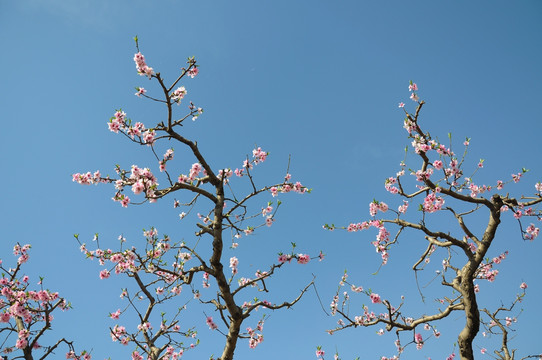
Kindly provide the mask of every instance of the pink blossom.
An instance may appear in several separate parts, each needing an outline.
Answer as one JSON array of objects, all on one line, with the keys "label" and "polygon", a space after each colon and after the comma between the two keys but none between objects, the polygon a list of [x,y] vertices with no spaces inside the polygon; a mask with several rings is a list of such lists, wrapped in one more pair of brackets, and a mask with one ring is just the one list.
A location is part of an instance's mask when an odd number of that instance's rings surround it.
[{"label": "pink blossom", "polygon": [[20,349],[24,349],[28,345],[28,341],[25,339],[18,339],[16,342],[16,348]]},{"label": "pink blossom", "polygon": [[229,266],[232,270],[232,275],[236,275],[238,272],[237,268],[239,263],[238,259],[235,257],[231,257],[230,260],[230,264]]},{"label": "pink blossom", "polygon": [[402,102],[400,102],[398,106],[400,108],[404,108],[405,104]]},{"label": "pink blossom", "polygon": [[319,357],[323,357],[325,355],[325,351],[321,350],[321,348],[319,347],[316,352],[316,356]]},{"label": "pink blossom", "polygon": [[400,213],[404,213],[402,214],[406,213],[409,204],[408,201],[403,200],[403,205],[399,206],[398,211]]},{"label": "pink blossom", "polygon": [[108,124],[109,130],[115,133],[119,133],[118,132],[120,128],[120,124],[118,122],[110,121]]},{"label": "pink blossom", "polygon": [[187,92],[184,86],[181,86],[174,91],[171,96],[171,99],[178,104],[182,103],[181,102],[181,101],[187,93]]},{"label": "pink blossom", "polygon": [[262,209],[262,216],[265,216],[273,211],[273,207],[269,205],[267,207]]},{"label": "pink blossom", "polygon": [[536,227],[535,226],[535,225],[531,223],[526,229],[525,238],[526,239],[530,240],[534,240],[537,236],[538,237],[540,229]]},{"label": "pink blossom", "polygon": [[146,90],[145,89],[141,87],[137,87],[136,90],[138,91],[134,94],[139,97],[140,97],[140,96],[145,94],[146,92]]},{"label": "pink blossom", "polygon": [[127,132],[128,136],[129,135],[133,140],[135,136],[141,136],[142,132],[145,131],[145,126],[141,122],[137,122],[134,126],[130,126]]},{"label": "pink blossom", "polygon": [[151,144],[152,146],[154,142],[155,132],[153,129],[149,129],[142,134],[143,136],[143,142],[150,146]]},{"label": "pink blossom", "polygon": [[351,290],[354,292],[361,293],[363,291],[363,287],[361,286],[356,287],[355,285],[351,285]]},{"label": "pink blossom", "polygon": [[422,348],[423,346],[423,338],[421,333],[416,333],[415,336],[415,341],[417,345],[417,348],[418,350]]},{"label": "pink blossom", "polygon": [[310,260],[310,256],[307,254],[297,254],[297,262],[300,264],[307,264]]},{"label": "pink blossom", "polygon": [[107,269],[103,269],[105,270],[100,271],[99,275],[100,279],[105,279],[110,277],[110,273]]},{"label": "pink blossom", "polygon": [[141,324],[140,324],[137,326],[138,330],[142,331],[146,331],[152,329],[152,324],[151,326],[150,322],[145,322]]},{"label": "pink blossom", "polygon": [[290,255],[282,254],[278,256],[278,262],[281,263],[289,262],[291,261],[291,257]]},{"label": "pink blossom", "polygon": [[209,316],[208,318],[207,316],[206,322],[209,327],[211,330],[215,330],[218,329],[218,326],[214,323],[213,318]]},{"label": "pink blossom", "polygon": [[528,287],[526,283],[524,282],[522,282],[520,286],[521,289],[526,289]]},{"label": "pink blossom", "polygon": [[506,317],[505,320],[506,321],[506,325],[507,327],[511,326],[513,319],[509,317]]},{"label": "pink blossom", "polygon": [[201,164],[197,163],[194,163],[191,168],[189,176],[190,181],[194,180],[199,174],[202,170],[202,168]]},{"label": "pink blossom", "polygon": [[485,348],[481,348],[480,352],[481,350],[481,354],[485,354],[487,351],[487,349]]},{"label": "pink blossom", "polygon": [[431,213],[441,210],[442,207],[445,201],[442,197],[437,197],[434,193],[430,193],[425,197],[423,205],[424,212]]},{"label": "pink blossom", "polygon": [[7,323],[9,322],[11,317],[10,313],[0,313],[0,322]]},{"label": "pink blossom", "polygon": [[144,56],[139,52],[140,53],[135,54],[134,56],[134,60],[136,64],[136,68],[138,72],[139,75],[144,76],[144,75],[149,77],[150,78],[154,73],[154,72],[153,68],[149,67],[146,63]]},{"label": "pink blossom", "polygon": [[113,319],[119,319],[120,313],[121,315],[121,310],[119,309],[114,313],[110,313],[110,318]]},{"label": "pink blossom", "polygon": [[259,148],[253,150],[254,163],[257,164],[261,163],[265,161],[268,154],[268,153],[262,150],[261,147],[257,147]]},{"label": "pink blossom", "polygon": [[123,195],[121,200],[120,203],[121,201],[121,206],[126,208],[130,202],[130,198],[127,196]]},{"label": "pink blossom", "polygon": [[188,76],[191,76],[189,77],[194,78],[199,72],[199,71],[198,67],[195,66],[188,71]]},{"label": "pink blossom", "polygon": [[145,188],[144,184],[142,179],[140,179],[132,185],[132,190],[136,195],[141,193]]},{"label": "pink blossom", "polygon": [[379,295],[375,293],[371,293],[370,296],[371,302],[374,303],[381,303],[381,299]]},{"label": "pink blossom", "polygon": [[27,254],[23,254],[18,258],[17,262],[18,264],[22,264],[27,262],[29,258],[29,255]]},{"label": "pink blossom", "polygon": [[369,211],[371,216],[375,216],[377,214],[378,208],[378,202],[374,201],[370,203],[370,207]]}]

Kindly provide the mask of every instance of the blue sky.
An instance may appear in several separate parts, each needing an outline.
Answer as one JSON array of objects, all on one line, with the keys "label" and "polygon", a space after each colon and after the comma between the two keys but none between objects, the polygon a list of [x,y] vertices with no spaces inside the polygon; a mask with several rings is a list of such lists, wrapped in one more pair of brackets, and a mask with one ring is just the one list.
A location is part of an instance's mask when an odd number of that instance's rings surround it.
[{"label": "blue sky", "polygon": [[[92,349],[96,359],[126,357],[130,349],[111,342],[106,329],[114,324],[106,315],[121,306],[118,296],[122,278],[98,280],[99,265],[83,258],[72,235],[77,232],[88,244],[97,231],[104,246],[114,247],[120,233],[136,244],[142,242],[141,229],[153,226],[177,239],[193,240],[193,218],[181,226],[171,198],[157,204],[124,209],[112,201],[112,187],[82,187],[71,182],[71,173],[100,169],[104,173],[113,173],[114,164],[156,166],[147,149],[135,146],[107,130],[106,121],[121,107],[132,119],[150,124],[165,114],[161,107],[133,96],[135,86],[153,87],[145,78],[137,76],[133,60],[135,34],[149,64],[169,79],[176,77],[187,56],[195,55],[201,72],[194,80],[185,81],[189,99],[206,110],[202,116],[183,130],[196,141],[215,168],[237,167],[256,144],[271,153],[268,162],[258,169],[258,181],[281,181],[291,153],[290,173],[313,190],[309,196],[285,196],[275,225],[254,235],[239,256],[241,272],[266,267],[278,251],[286,251],[293,240],[302,252],[326,252],[325,262],[287,268],[275,282],[277,300],[291,297],[316,274],[319,296],[326,311],[345,267],[352,281],[388,297],[406,296],[415,315],[429,311],[419,302],[413,274],[407,272],[423,244],[413,232],[404,238],[378,276],[372,276],[380,261],[371,244],[375,233],[323,232],[323,223],[346,224],[368,219],[368,203],[375,198],[395,204],[382,185],[385,178],[398,172],[407,140],[398,103],[403,100],[411,111],[414,105],[408,98],[408,80],[415,80],[426,103],[421,122],[432,135],[443,139],[451,131],[458,149],[466,136],[472,138],[468,164],[474,167],[480,158],[485,159],[484,168],[476,177],[481,184],[505,180],[525,166],[531,170],[511,193],[533,193],[533,184],[542,179],[540,134],[542,129],[539,105],[542,94],[542,5],[536,1],[511,2],[357,1],[272,1],[157,1],[0,1],[0,68],[4,69],[0,83],[0,114],[5,138],[0,144],[4,168],[0,257],[7,262],[14,242],[32,243],[31,260],[26,269],[35,278],[43,274],[47,285],[73,302],[74,310],[58,316],[55,332],[70,335],[81,348]],[[255,351],[240,343],[237,358],[311,359],[318,344],[330,353],[338,349],[343,359],[371,359],[393,354],[393,336],[377,336],[374,329],[351,329],[331,337],[324,332],[338,320],[323,313],[317,296],[312,291],[292,310],[275,312],[265,324],[265,341]],[[496,283],[483,285],[482,301],[493,304],[512,299],[521,280],[530,285],[513,343],[525,355],[537,352],[533,341],[542,312],[536,305],[542,291],[537,265],[541,242],[524,243],[511,216],[505,220],[491,256],[510,250]],[[452,352],[461,317],[456,315],[438,326],[444,338],[430,341],[420,352],[410,348],[406,357],[442,359]],[[206,328],[201,308],[192,319],[198,327],[203,343],[191,356],[207,357],[221,353],[223,339]],[[176,153],[175,167],[184,172],[194,161]],[[493,341],[479,338],[476,346],[491,348]],[[364,298],[351,303],[359,308]]]}]

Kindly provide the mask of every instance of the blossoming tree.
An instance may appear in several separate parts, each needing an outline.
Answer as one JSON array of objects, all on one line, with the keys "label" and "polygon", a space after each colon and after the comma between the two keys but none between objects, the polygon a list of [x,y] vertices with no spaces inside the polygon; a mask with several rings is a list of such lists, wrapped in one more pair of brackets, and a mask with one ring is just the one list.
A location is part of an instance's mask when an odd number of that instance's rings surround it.
[{"label": "blossoming tree", "polygon": [[[385,189],[399,199],[396,210],[381,201],[374,200],[369,207],[370,219],[344,227],[347,231],[352,232],[374,228],[379,232],[372,243],[381,257],[383,266],[387,263],[392,248],[404,231],[413,231],[425,240],[425,248],[419,249],[419,256],[412,267],[417,279],[418,272],[425,268],[436,254],[444,255],[441,269],[436,270],[437,277],[441,279],[442,290],[432,314],[410,316],[403,311],[404,297],[396,302],[348,281],[346,271],[340,282],[339,289],[331,304],[332,314],[341,316],[337,327],[328,332],[332,333],[351,327],[384,326],[388,332],[395,331],[397,354],[388,359],[397,359],[407,345],[413,344],[419,350],[430,337],[440,337],[437,324],[453,314],[462,313],[465,320],[464,326],[458,335],[457,342],[461,359],[474,359],[473,341],[482,328],[485,335],[496,334],[502,338],[500,348],[494,349],[494,356],[499,359],[515,359],[515,351],[510,347],[509,338],[510,327],[515,320],[514,307],[524,298],[527,284],[521,282],[518,294],[509,304],[493,309],[482,308],[478,301],[479,281],[493,282],[498,273],[497,266],[507,257],[507,251],[492,259],[485,257],[494,242],[501,221],[509,217],[517,219],[522,238],[533,241],[539,234],[539,228],[532,222],[526,226],[522,223],[526,218],[542,220],[542,212],[535,207],[542,202],[542,183],[536,183],[531,194],[514,197],[502,191],[506,186],[511,187],[520,180],[527,170],[523,169],[508,181],[498,181],[493,185],[476,183],[474,177],[477,171],[483,167],[482,159],[470,176],[464,173],[465,157],[469,143],[469,138],[464,142],[465,150],[462,157],[422,129],[420,122],[420,113],[424,104],[418,97],[416,84],[410,82],[411,99],[418,104],[413,114],[405,110],[404,127],[408,133],[414,153],[411,160],[418,161],[417,167],[409,169],[403,160],[399,173],[385,180]],[[348,311],[351,294],[360,293],[368,297],[373,307],[363,305],[361,313],[352,314]],[[414,201],[420,211],[414,214],[411,205]],[[393,226],[398,230],[393,237],[388,229]],[[318,348],[317,357],[323,358],[323,350]],[[522,358],[537,358],[541,355],[527,355]],[[333,230],[335,225],[324,225],[328,229]],[[381,314],[375,313],[377,307],[381,307]],[[484,225],[476,225],[480,221],[485,221]],[[453,359],[456,354],[451,354],[448,359]],[[404,102],[398,105],[404,110]],[[350,286],[340,294],[346,285]],[[411,334],[405,339],[404,333]]]},{"label": "blossoming tree", "polygon": [[[116,166],[116,177],[103,176],[99,171],[73,174],[73,181],[85,185],[102,183],[115,185],[113,200],[125,208],[135,203],[132,198],[140,197],[139,203],[152,203],[179,193],[192,199],[184,203],[172,198],[173,208],[184,208],[178,217],[182,220],[200,209],[193,241],[185,242],[176,241],[152,228],[144,231],[145,243],[144,249],[134,246],[126,246],[126,239],[120,236],[120,249],[101,248],[91,249],[81,242],[81,250],[87,257],[98,259],[105,268],[99,273],[102,279],[110,277],[111,272],[133,278],[133,287],[123,288],[121,296],[127,300],[126,308],[111,312],[110,317],[119,321],[131,312],[138,321],[137,328],[130,329],[120,324],[111,328],[111,339],[132,347],[132,359],[177,359],[187,350],[198,345],[196,327],[180,329],[180,317],[193,306],[188,302],[195,301],[207,307],[202,323],[224,335],[225,341],[222,353],[217,359],[232,360],[239,339],[247,339],[250,347],[254,349],[263,339],[264,315],[251,326],[243,329],[242,324],[258,309],[274,310],[291,307],[299,301],[312,283],[308,284],[289,300],[277,304],[262,298],[271,290],[268,279],[286,264],[294,261],[303,265],[311,259],[309,255],[292,251],[280,253],[275,263],[267,265],[266,271],[259,270],[251,277],[240,277],[242,261],[234,254],[242,239],[263,227],[273,225],[280,201],[274,200],[282,194],[290,192],[304,194],[309,190],[299,182],[292,182],[288,171],[278,182],[260,186],[253,175],[257,166],[266,160],[268,153],[258,147],[234,170],[226,166],[214,167],[202,153],[196,141],[188,139],[183,133],[183,126],[195,126],[203,110],[189,101],[187,113],[178,117],[176,107],[186,101],[187,90],[180,82],[198,75],[199,68],[194,57],[190,58],[178,77],[170,84],[146,62],[138,47],[134,60],[139,74],[158,83],[160,92],[155,95],[140,86],[135,95],[163,104],[167,111],[164,119],[150,128],[140,122],[132,122],[122,110],[117,110],[108,123],[109,130],[120,134],[137,145],[145,145],[154,154],[160,174],[156,174],[148,167],[133,165],[129,170]],[[192,165],[186,164],[187,172],[179,174],[179,168],[171,165],[175,153],[173,148],[162,148],[165,142],[175,142],[194,159]],[[165,303],[174,303],[178,310],[166,312]],[[207,290],[212,284],[217,285],[214,295]],[[195,284],[195,277],[198,273],[202,282],[200,286]],[[158,156],[158,151],[164,151],[163,156]]]},{"label": "blossoming tree", "polygon": [[67,348],[66,359],[90,359],[90,354],[85,351],[76,354],[73,342],[63,338],[52,341],[48,334],[52,328],[53,312],[59,309],[64,311],[69,309],[70,305],[65,299],[60,297],[58,292],[53,292],[43,287],[43,278],[39,280],[40,290],[32,290],[30,284],[31,278],[23,272],[22,268],[29,258],[30,245],[24,245],[16,244],[13,250],[13,254],[18,257],[15,268],[8,268],[0,259],[0,269],[2,273],[0,279],[0,358],[4,359],[4,355],[11,355],[16,359],[23,359],[27,360],[53,358],[56,350]]}]

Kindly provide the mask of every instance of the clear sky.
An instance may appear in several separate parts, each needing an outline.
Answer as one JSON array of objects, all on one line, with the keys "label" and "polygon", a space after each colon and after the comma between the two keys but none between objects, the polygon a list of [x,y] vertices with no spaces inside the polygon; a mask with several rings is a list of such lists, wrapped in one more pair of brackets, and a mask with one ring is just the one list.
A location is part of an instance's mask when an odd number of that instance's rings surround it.
[{"label": "clear sky", "polygon": [[[308,196],[285,196],[274,226],[258,232],[239,254],[241,273],[266,268],[278,251],[288,251],[289,242],[296,242],[301,253],[324,251],[327,259],[304,266],[292,265],[278,277],[272,295],[277,302],[293,297],[315,274],[319,298],[312,290],[294,309],[272,313],[264,328],[265,341],[254,351],[241,341],[237,351],[237,359],[313,359],[317,344],[331,353],[337,349],[343,359],[373,359],[394,354],[393,336],[377,336],[374,329],[350,329],[329,337],[324,330],[334,327],[337,318],[327,317],[318,299],[327,311],[345,267],[353,282],[395,299],[404,294],[414,315],[428,311],[420,300],[410,268],[424,243],[410,232],[392,253],[390,263],[374,276],[380,261],[371,244],[375,232],[350,233],[322,231],[323,223],[342,225],[368,219],[368,203],[375,198],[396,204],[384,188],[384,179],[397,173],[407,142],[402,113],[397,104],[403,100],[410,111],[414,105],[408,98],[408,80],[415,80],[426,103],[421,118],[426,130],[442,139],[451,131],[458,149],[466,136],[472,138],[467,165],[475,166],[480,158],[486,159],[478,181],[493,185],[497,179],[508,180],[523,167],[531,170],[511,192],[533,194],[533,183],[542,180],[540,103],[542,95],[542,4],[538,1],[267,1],[208,1],[0,0],[0,119],[2,126],[2,185],[0,258],[8,262],[14,242],[33,244],[26,272],[34,278],[45,275],[45,284],[70,300],[75,309],[57,315],[55,333],[75,339],[79,348],[93,349],[94,358],[126,359],[131,349],[111,342],[107,328],[115,323],[106,316],[123,305],[119,297],[122,277],[98,280],[99,264],[85,260],[72,236],[76,233],[89,244],[97,231],[104,247],[114,247],[119,233],[135,244],[142,244],[141,229],[153,226],[177,240],[193,241],[194,217],[182,226],[170,198],[156,204],[124,209],[110,199],[115,192],[109,186],[83,187],[72,182],[71,173],[97,170],[112,174],[115,164],[157,167],[146,148],[138,147],[107,130],[106,121],[121,107],[132,119],[150,124],[163,118],[163,108],[134,96],[134,86],[152,86],[136,73],[133,61],[135,34],[150,65],[172,80],[188,56],[196,56],[201,74],[186,83],[189,99],[206,110],[197,122],[186,127],[186,133],[196,141],[215,168],[237,167],[256,144],[271,154],[256,176],[261,184],[282,179],[291,153],[290,173],[314,191]],[[530,285],[512,344],[523,355],[539,352],[542,286],[539,267],[540,241],[523,242],[516,222],[510,215],[504,222],[490,258],[507,249],[509,253],[494,284],[483,283],[481,300],[493,305],[510,301],[523,280]],[[410,347],[404,358],[443,359],[450,354],[463,317],[456,315],[437,325],[444,338],[430,341],[420,352]],[[224,338],[205,327],[203,310],[198,308],[185,326],[197,325],[203,344],[185,358],[204,358],[221,353]],[[174,166],[184,172],[195,161],[178,152]],[[492,348],[498,339],[479,339],[475,348]],[[367,300],[362,298],[352,301],[353,313]],[[427,293],[430,300],[439,293]]]}]

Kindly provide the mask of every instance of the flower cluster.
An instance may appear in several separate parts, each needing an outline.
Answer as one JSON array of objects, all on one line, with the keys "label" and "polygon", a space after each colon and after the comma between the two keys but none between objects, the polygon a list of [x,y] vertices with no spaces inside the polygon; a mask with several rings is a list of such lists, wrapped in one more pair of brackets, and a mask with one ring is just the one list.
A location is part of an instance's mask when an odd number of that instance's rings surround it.
[{"label": "flower cluster", "polygon": [[117,110],[114,115],[110,119],[108,123],[108,127],[111,132],[117,133],[120,131],[131,137],[133,140],[137,136],[139,139],[140,143],[146,144],[150,146],[154,144],[154,140],[156,135],[155,131],[152,129],[146,129],[143,123],[138,122],[132,125],[131,120],[127,119],[126,113],[121,110]]},{"label": "flower cluster", "polygon": [[258,323],[255,330],[249,327],[247,329],[247,333],[248,333],[250,337],[249,342],[249,347],[252,349],[256,348],[259,344],[263,342],[264,336],[260,333],[264,330],[263,329],[264,320],[263,319],[258,322]]},{"label": "flower cluster", "polygon": [[502,260],[504,260],[508,254],[507,251],[492,259],[492,260],[486,263],[480,265],[480,266],[477,270],[476,274],[476,278],[481,279],[487,279],[490,283],[494,281],[499,272],[499,271],[493,268],[493,264],[500,264]]},{"label": "flower cluster", "polygon": [[307,254],[297,254],[297,262],[300,264],[307,264],[310,260],[310,256]]},{"label": "flower cluster", "polygon": [[319,360],[323,359],[324,355],[325,355],[325,351],[323,350],[322,350],[321,346],[318,346],[316,352],[315,351],[317,359]]},{"label": "flower cluster", "polygon": [[206,318],[206,322],[207,324],[211,330],[215,330],[218,329],[218,325],[214,322],[212,316],[211,318],[210,316]]},{"label": "flower cluster", "polygon": [[229,266],[232,270],[232,275],[236,275],[238,272],[238,266],[239,262],[237,258],[235,257],[231,257],[230,260],[230,264]]},{"label": "flower cluster", "polygon": [[394,186],[397,182],[397,178],[395,177],[390,177],[385,180],[385,189],[392,194],[396,194],[400,191],[399,190],[396,186]]},{"label": "flower cluster", "polygon": [[181,183],[190,184],[199,176],[202,171],[205,176],[206,174],[205,168],[204,170],[200,163],[194,163],[189,171],[189,176],[182,174],[178,177],[178,182]]},{"label": "flower cluster", "polygon": [[136,87],[137,92],[133,95],[139,96],[137,97],[141,97],[141,95],[145,95],[146,91],[147,93],[146,89],[145,89],[141,87]]},{"label": "flower cluster", "polygon": [[[69,304],[55,292],[43,289],[39,290],[29,290],[30,279],[28,275],[18,276],[21,266],[29,260],[28,250],[32,247],[27,244],[22,246],[18,244],[13,247],[13,255],[18,256],[17,267],[8,269],[1,267],[2,263],[0,259],[0,267],[2,274],[0,280],[0,323],[9,324],[1,330],[3,331],[15,333],[16,337],[11,346],[5,342],[2,353],[11,353],[21,349],[26,354],[35,349],[44,349],[38,342],[45,331],[49,329],[53,320],[52,312],[57,308],[64,311],[70,308]],[[77,356],[73,353],[76,359],[90,359],[90,354],[84,352]],[[42,285],[42,279],[38,284]]]},{"label": "flower cluster", "polygon": [[286,262],[290,263],[292,259],[297,259],[297,263],[302,264],[306,264],[310,261],[311,257],[307,254],[295,254],[297,255],[291,254],[284,254],[280,253],[278,259],[279,264],[286,263]]},{"label": "flower cluster", "polygon": [[181,101],[187,93],[187,92],[184,86],[182,86],[173,91],[173,92],[171,95],[171,100],[172,100],[179,105],[181,102]]},{"label": "flower cluster", "polygon": [[139,52],[138,53],[134,55],[134,60],[138,74],[142,76],[146,76],[150,79],[153,74],[154,76],[154,72],[153,68],[149,67],[146,63],[144,56]]},{"label": "flower cluster", "polygon": [[28,252],[28,251],[31,247],[31,245],[27,244],[23,246],[21,246],[18,244],[14,246],[13,250],[13,254],[16,256],[20,256],[17,261],[18,264],[22,264],[27,262],[29,257]]},{"label": "flower cluster", "polygon": [[196,66],[193,67],[189,70],[187,74],[192,78],[194,78],[199,72],[199,68]]},{"label": "flower cluster", "polygon": [[120,202],[123,207],[127,207],[130,202],[130,198],[126,195],[122,193],[125,186],[130,186],[133,193],[137,195],[144,193],[146,198],[148,198],[151,203],[156,201],[154,190],[159,186],[156,178],[149,168],[140,168],[136,165],[132,165],[130,177],[122,176],[122,178],[115,181],[115,188],[118,190],[112,200]]},{"label": "flower cluster", "polygon": [[269,153],[262,150],[261,147],[256,148],[258,149],[253,149],[252,154],[253,154],[253,158],[250,162],[248,159],[243,161],[243,164],[241,169],[237,168],[234,172],[236,176],[241,177],[245,175],[245,171],[253,169],[253,166],[264,162],[269,154]]},{"label": "flower cluster", "polygon": [[528,240],[533,240],[539,235],[539,231],[540,231],[538,227],[535,227],[535,225],[531,223],[526,229],[525,233],[524,238]]},{"label": "flower cluster", "polygon": [[422,206],[424,211],[428,213],[432,213],[441,210],[445,202],[443,198],[439,196],[435,195],[440,192],[440,188],[437,187],[434,192],[430,192],[424,199],[423,205]]},{"label": "flower cluster", "polygon": [[163,160],[160,160],[159,162],[159,166],[160,172],[164,172],[166,169],[166,165],[167,161],[169,161],[173,159],[174,154],[174,150],[175,149],[171,148],[166,151],[163,156]]},{"label": "flower cluster", "polygon": [[362,326],[369,323],[377,318],[377,316],[373,311],[369,312],[369,308],[368,307],[364,305],[363,308],[364,312],[363,315],[359,315],[354,317],[354,321],[356,325]]},{"label": "flower cluster", "polygon": [[410,81],[409,87],[409,91],[412,92],[410,96],[410,99],[416,102],[420,101],[419,100],[419,98],[416,92],[418,89],[417,84]]},{"label": "flower cluster", "polygon": [[78,173],[73,174],[72,177],[72,181],[83,185],[87,185],[96,184],[100,182],[106,182],[106,180],[101,178],[101,176],[100,171],[93,172],[95,173],[88,172],[84,174]]},{"label": "flower cluster", "polygon": [[282,193],[287,193],[292,191],[301,194],[308,192],[308,189],[299,182],[296,182],[296,183],[292,185],[286,183],[280,186],[274,186],[269,189],[273,197],[277,196],[279,192]]},{"label": "flower cluster", "polygon": [[370,215],[374,217],[377,213],[378,211],[385,212],[388,210],[388,206],[386,203],[373,200],[374,201],[370,203],[369,207],[369,211]]},{"label": "flower cluster", "polygon": [[416,347],[418,350],[422,349],[424,344],[423,339],[423,337],[421,333],[416,333],[415,335],[415,339]]}]

